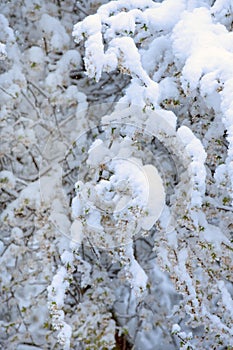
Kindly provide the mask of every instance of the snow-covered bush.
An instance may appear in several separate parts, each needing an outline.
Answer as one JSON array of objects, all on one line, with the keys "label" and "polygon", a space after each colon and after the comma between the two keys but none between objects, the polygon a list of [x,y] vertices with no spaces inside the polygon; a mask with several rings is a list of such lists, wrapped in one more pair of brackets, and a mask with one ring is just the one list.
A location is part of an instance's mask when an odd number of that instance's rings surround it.
[{"label": "snow-covered bush", "polygon": [[[103,72],[119,71],[131,77],[131,83],[116,108],[115,114],[102,118],[102,123],[119,121],[134,124],[156,137],[176,158],[176,164],[183,167],[179,172],[179,180],[171,197],[169,205],[164,206],[163,213],[151,221],[152,227],[159,218],[155,240],[155,248],[158,252],[157,262],[163,269],[168,271],[178,291],[182,293],[183,299],[171,313],[174,317],[180,317],[182,329],[174,326],[170,331],[177,336],[181,348],[222,345],[231,346],[232,332],[232,317],[228,311],[232,307],[230,270],[232,265],[231,252],[230,220],[227,230],[222,231],[222,222],[216,224],[206,212],[206,207],[213,205],[219,200],[212,194],[214,180],[224,183],[231,198],[233,192],[231,131],[232,127],[230,90],[232,69],[232,36],[227,27],[217,21],[220,2],[213,4],[200,1],[165,1],[158,3],[151,1],[111,1],[100,7],[96,14],[89,16],[74,26],[73,35],[77,44],[84,40],[85,46],[84,62],[88,76],[98,82]],[[81,244],[85,238],[90,241],[93,246],[106,247],[106,232],[109,243],[108,248],[116,245],[115,239],[122,243],[121,232],[126,240],[130,239],[126,228],[121,225],[122,217],[126,218],[126,224],[131,234],[144,228],[140,222],[148,211],[142,199],[137,207],[137,212],[131,202],[135,203],[135,191],[147,199],[146,194],[135,181],[137,173],[131,165],[122,163],[131,158],[130,148],[134,139],[138,140],[138,134],[128,135],[124,126],[125,133],[117,134],[116,140],[109,134],[107,147],[101,138],[97,138],[90,146],[85,162],[89,167],[90,176],[88,180],[76,182],[77,194],[73,201],[73,212],[72,237]],[[214,133],[214,139],[220,136],[224,128],[227,136],[228,149],[225,153],[224,165],[209,162],[208,153],[211,150],[214,124],[209,115],[221,126]],[[171,125],[168,114],[164,115],[164,109],[171,109],[177,113],[179,126],[177,131],[176,122]],[[222,203],[223,210],[229,212],[228,220],[232,219],[231,199]],[[130,140],[124,155],[124,161],[115,161],[115,157],[119,157],[126,142]],[[128,268],[133,290],[137,283],[134,273]],[[127,259],[127,248],[122,248],[120,257]],[[122,182],[126,197],[119,197]],[[114,228],[108,231],[104,225],[104,220]],[[142,169],[147,166],[146,159],[141,159]],[[135,258],[132,254],[129,258],[129,267]],[[214,198],[216,202],[208,203],[209,197]],[[128,335],[133,337],[132,326]],[[137,272],[137,276],[143,276],[144,272]],[[154,191],[148,185],[149,194]],[[127,195],[131,198],[126,204]],[[152,194],[154,205],[156,197]],[[140,183],[146,189],[141,178]],[[118,144],[115,152],[114,143]],[[166,187],[161,183],[164,192]],[[109,219],[109,211],[113,214]],[[152,183],[158,183],[155,178]],[[188,116],[187,123],[184,115]],[[150,109],[156,111],[151,114]]]},{"label": "snow-covered bush", "polygon": [[145,0],[89,1],[3,0],[0,4],[0,109],[1,132],[0,173],[1,211],[0,263],[1,275],[0,347],[11,350],[59,349],[168,349],[230,349],[233,345],[233,302],[232,271],[233,209],[232,96],[233,52],[232,0]]}]

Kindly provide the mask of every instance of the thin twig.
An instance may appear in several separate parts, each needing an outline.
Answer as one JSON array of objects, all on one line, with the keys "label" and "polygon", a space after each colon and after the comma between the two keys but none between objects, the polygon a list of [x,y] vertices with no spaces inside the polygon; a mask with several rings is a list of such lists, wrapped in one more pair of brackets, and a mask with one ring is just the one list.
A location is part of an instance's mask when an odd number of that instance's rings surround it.
[{"label": "thin twig", "polygon": [[2,87],[0,87],[0,88],[4,93],[8,95],[12,98],[14,99],[17,97],[13,95],[6,90]]},{"label": "thin twig", "polygon": [[7,194],[15,198],[15,200],[18,196],[18,193],[15,191],[3,188],[1,190]]},{"label": "thin twig", "polygon": [[21,92],[23,96],[26,100],[32,107],[36,112],[38,119],[40,117],[39,113],[35,105],[34,105],[23,91],[22,89]]},{"label": "thin twig", "polygon": [[31,85],[38,90],[42,95],[48,99],[49,99],[49,97],[39,86],[38,88],[38,84],[37,86],[34,82],[31,81],[27,81],[29,82],[27,83]]},{"label": "thin twig", "polygon": [[81,12],[87,16],[89,16],[89,12],[88,14],[76,1],[75,6],[75,7],[79,9]]}]

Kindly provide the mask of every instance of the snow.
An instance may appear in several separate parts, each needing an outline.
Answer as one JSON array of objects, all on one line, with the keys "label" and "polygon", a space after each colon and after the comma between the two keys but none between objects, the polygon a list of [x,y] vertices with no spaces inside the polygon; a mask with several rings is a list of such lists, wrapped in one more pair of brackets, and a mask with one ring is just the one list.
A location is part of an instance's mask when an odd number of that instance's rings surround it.
[{"label": "snow", "polygon": [[171,98],[172,99],[179,99],[179,92],[177,88],[177,86],[173,78],[167,77],[163,79],[162,79],[159,84],[159,100],[162,101],[165,99]]},{"label": "snow", "polygon": [[110,17],[111,19],[111,14],[119,11],[119,9],[123,7],[129,11],[134,9],[137,8],[142,9],[142,10],[148,7],[158,7],[158,4],[151,0],[131,0],[127,1],[127,4],[124,0],[120,0],[117,2],[110,2],[101,6],[98,10],[98,14],[102,17],[102,21],[107,21]]},{"label": "snow", "polygon": [[71,233],[71,238],[74,243],[75,244],[71,243],[71,249],[73,246],[76,247],[76,243],[81,244],[81,243],[83,239],[83,226],[81,222],[82,221],[75,219],[72,224],[70,229]]},{"label": "snow", "polygon": [[145,171],[145,167],[141,168],[132,157],[126,160],[119,158],[114,158],[111,164],[114,171],[115,175],[111,176],[110,180],[113,184],[113,186],[116,185],[117,187],[122,184],[123,180],[125,184],[127,183],[132,189],[132,197],[136,199],[135,205],[142,207],[147,203],[148,195],[148,179],[147,175]]},{"label": "snow", "polygon": [[131,72],[138,75],[140,77],[145,74],[144,70],[141,68],[141,64],[140,55],[138,51],[132,38],[128,37],[123,37],[119,38],[111,39],[109,47],[113,49],[113,48],[121,62],[122,63],[120,63],[122,67],[127,69]]},{"label": "snow", "polygon": [[96,165],[101,163],[105,161],[104,160],[109,153],[109,151],[100,139],[96,139],[91,146],[88,151],[88,155],[87,164],[93,165],[96,166]]},{"label": "snow", "polygon": [[39,22],[39,25],[42,32],[43,33],[48,36],[50,40],[50,44],[53,49],[59,51],[63,51],[65,47],[68,47],[70,40],[70,38],[66,32],[66,31],[62,25],[59,20],[47,14],[43,14]]},{"label": "snow", "polygon": [[4,60],[7,56],[6,47],[6,45],[0,42],[0,60]]},{"label": "snow", "polygon": [[91,15],[85,18],[82,23],[79,23],[74,26],[73,32],[72,34],[75,38],[75,40],[79,39],[83,33],[88,35],[89,36],[93,35],[101,31],[101,23],[100,16],[97,14],[93,15]]},{"label": "snow", "polygon": [[108,25],[111,27],[109,28],[111,29],[107,30],[106,35],[108,38],[113,37],[114,37],[116,33],[123,32],[130,32],[134,33],[135,29],[135,19],[132,13],[121,12],[112,17],[111,16],[108,20]]},{"label": "snow", "polygon": [[62,266],[61,266],[58,272],[54,277],[52,282],[52,286],[49,286],[48,289],[48,294],[49,300],[54,301],[59,308],[61,308],[64,304],[64,297],[67,286],[68,288],[69,283],[64,279],[67,277],[67,273],[66,269]]},{"label": "snow", "polygon": [[192,132],[189,128],[185,126],[181,126],[177,131],[177,134],[181,142],[183,143],[188,154],[193,160],[198,162],[201,164],[205,162],[206,158],[206,153],[200,140],[196,138]]},{"label": "snow", "polygon": [[191,141],[195,139],[195,137],[191,130],[187,127],[186,126],[182,126],[177,130],[177,134],[181,141],[186,145],[188,145]]},{"label": "snow", "polygon": [[122,97],[121,103],[124,104],[126,101],[128,104],[137,105],[141,107],[142,109],[145,105],[144,96],[145,87],[141,86],[141,85],[138,81],[138,79],[132,79],[132,81],[130,85],[127,89],[126,95],[123,99]]},{"label": "snow", "polygon": [[101,232],[103,231],[103,228],[101,224],[101,213],[98,211],[91,209],[88,214],[87,221],[87,226],[94,230],[94,231]]},{"label": "snow", "polygon": [[58,338],[60,342],[63,346],[63,349],[65,350],[69,350],[70,348],[70,340],[72,332],[72,329],[70,325],[66,324],[65,323],[62,329],[59,333]]},{"label": "snow", "polygon": [[1,26],[0,39],[1,45],[3,45],[3,42],[7,42],[7,46],[10,44],[14,43],[15,39],[14,33],[12,29],[9,25],[9,22],[7,18],[2,14],[0,14],[0,28]]},{"label": "snow", "polygon": [[177,324],[173,324],[172,329],[172,333],[175,334],[180,332],[181,331],[181,327]]},{"label": "snow", "polygon": [[66,252],[65,250],[61,256],[61,259],[64,264],[69,264],[71,267],[73,264],[73,262],[74,258],[72,253],[66,250]]},{"label": "snow", "polygon": [[137,297],[140,297],[144,291],[145,291],[148,279],[148,276],[139,264],[135,258],[133,252],[132,245],[127,245],[125,248],[125,253],[126,255],[129,259],[129,265],[125,267],[128,272],[130,273],[131,277],[129,277],[129,279],[131,283],[131,287]]},{"label": "snow", "polygon": [[146,289],[146,286],[148,278],[145,272],[144,271],[135,259],[134,258],[131,262],[129,270],[132,274],[132,288],[136,295],[136,296],[140,296],[142,292]]},{"label": "snow", "polygon": [[89,155],[97,146],[99,146],[103,144],[103,141],[100,139],[96,139],[92,144],[89,149],[88,151]]},{"label": "snow", "polygon": [[203,148],[203,146],[200,140],[196,138],[192,140],[191,141],[185,148],[189,155],[194,160],[198,162],[200,163],[198,164],[204,163],[206,158],[206,153]]},{"label": "snow", "polygon": [[[195,289],[193,283],[192,279],[189,274],[186,268],[186,264],[188,257],[188,250],[184,248],[180,250],[178,254],[178,263],[175,269],[179,275],[181,280],[185,283],[188,289],[189,294],[189,298],[194,306],[194,307],[198,307],[198,301]],[[189,309],[189,307],[187,307],[187,312]]]},{"label": "snow", "polygon": [[81,214],[82,216],[83,208],[82,202],[80,196],[77,195],[77,196],[72,199],[72,214],[73,218],[76,218],[80,216]]},{"label": "snow", "polygon": [[220,183],[225,183],[226,180],[227,168],[226,164],[222,164],[218,166],[215,172],[214,177],[217,183],[217,185],[222,184]]},{"label": "snow", "polygon": [[57,67],[61,72],[67,70],[70,65],[73,69],[77,69],[80,67],[81,61],[81,57],[78,51],[76,50],[69,50],[67,51],[66,51],[59,61]]},{"label": "snow", "polygon": [[171,136],[174,136],[176,132],[176,123],[177,119],[174,113],[170,111],[163,110],[161,109],[162,110],[157,110],[148,113],[148,119],[146,123],[146,129],[149,134],[157,136],[161,133],[164,134]]},{"label": "snow", "polygon": [[89,37],[86,46],[86,56],[84,59],[86,69],[88,74],[90,78],[94,78],[94,76],[97,82],[98,82],[101,76],[103,65],[104,67],[104,47],[103,45],[101,33],[96,33]]},{"label": "snow", "polygon": [[231,296],[225,285],[224,281],[220,280],[222,281],[218,281],[218,287],[220,290],[222,294],[222,299],[227,311],[228,312],[232,315],[230,316],[233,317],[233,301]]},{"label": "snow", "polygon": [[219,22],[225,25],[230,27],[230,26],[232,22],[232,16],[233,8],[232,1],[230,0],[216,0],[213,5],[211,9],[211,13],[212,13],[216,22]]},{"label": "snow", "polygon": [[1,240],[0,243],[0,254],[1,256],[4,251],[4,244]]},{"label": "snow", "polygon": [[152,33],[155,30],[162,30],[167,31],[172,29],[179,19],[180,16],[183,12],[185,8],[185,2],[182,0],[178,0],[175,2],[172,0],[166,0],[162,2],[158,8],[145,10],[145,15],[147,18],[147,22],[148,26],[152,29]]},{"label": "snow", "polygon": [[203,230],[203,235],[206,241],[211,243],[216,247],[217,251],[221,252],[221,244],[224,243],[227,245],[230,243],[226,236],[221,231],[218,227],[214,226],[215,225],[208,224],[204,231]]},{"label": "snow", "polygon": [[29,57],[29,59],[31,63],[36,62],[34,63],[40,64],[44,62],[44,54],[43,50],[39,47],[33,46],[35,47],[30,48],[27,52]]},{"label": "snow", "polygon": [[151,229],[160,216],[162,211],[165,204],[165,193],[163,185],[162,180],[157,170],[154,166],[150,165],[146,165],[142,168],[145,172],[148,181],[149,187],[149,195],[147,203],[148,212],[148,216],[142,219],[141,221],[142,229],[147,230]]}]

